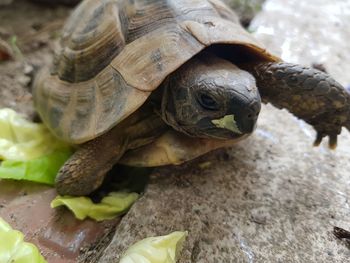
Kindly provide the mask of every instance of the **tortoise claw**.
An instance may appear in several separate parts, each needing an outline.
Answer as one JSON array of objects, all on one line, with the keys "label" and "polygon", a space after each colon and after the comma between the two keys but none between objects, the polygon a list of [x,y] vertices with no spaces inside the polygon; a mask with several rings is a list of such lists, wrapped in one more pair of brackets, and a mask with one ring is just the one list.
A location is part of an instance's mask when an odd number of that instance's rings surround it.
[{"label": "tortoise claw", "polygon": [[334,135],[329,135],[329,148],[333,150],[336,149],[337,145],[337,135],[335,134],[336,135],[332,134]]},{"label": "tortoise claw", "polygon": [[321,132],[317,132],[316,138],[313,144],[314,147],[318,147],[321,143],[324,136]]},{"label": "tortoise claw", "polygon": [[[328,144],[330,149],[335,150],[337,146],[337,134],[330,134],[328,135],[329,139]],[[320,145],[324,137],[328,136],[321,132],[317,132],[316,138],[313,144],[316,147]]]}]

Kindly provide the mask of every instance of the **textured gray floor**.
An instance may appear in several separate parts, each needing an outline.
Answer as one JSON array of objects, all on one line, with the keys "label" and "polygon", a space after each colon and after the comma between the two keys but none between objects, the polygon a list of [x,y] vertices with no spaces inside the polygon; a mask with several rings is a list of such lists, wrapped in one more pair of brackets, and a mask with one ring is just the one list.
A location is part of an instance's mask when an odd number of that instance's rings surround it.
[{"label": "textured gray floor", "polygon": [[[123,219],[116,232],[114,239],[99,262],[116,262],[122,252],[133,243],[143,238],[154,235],[162,235],[177,230],[189,230],[189,235],[179,262],[250,262],[349,262],[350,250],[343,241],[337,240],[331,232],[334,225],[350,229],[350,209],[349,205],[350,189],[350,135],[344,130],[339,140],[339,145],[336,151],[328,150],[325,143],[320,148],[311,148],[314,132],[309,126],[295,118],[285,111],[279,111],[267,105],[262,111],[258,129],[252,137],[232,148],[218,151],[182,166],[161,168],[156,171],[145,194]],[[350,83],[349,64],[350,50],[348,46],[350,22],[350,1],[285,1],[269,0],[265,9],[252,24],[258,38],[284,59],[308,65],[314,62],[321,63],[344,85]],[[200,168],[204,162],[206,168]]]}]

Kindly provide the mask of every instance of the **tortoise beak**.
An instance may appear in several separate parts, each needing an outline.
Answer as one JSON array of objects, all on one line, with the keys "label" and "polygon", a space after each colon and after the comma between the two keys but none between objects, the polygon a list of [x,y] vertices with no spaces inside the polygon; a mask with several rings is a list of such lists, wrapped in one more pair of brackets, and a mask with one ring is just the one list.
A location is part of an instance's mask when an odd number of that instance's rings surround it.
[{"label": "tortoise beak", "polygon": [[247,101],[247,98],[241,99],[236,97],[230,101],[230,106],[227,115],[222,118],[213,120],[211,121],[215,126],[219,128],[223,128],[231,131],[237,134],[249,134],[253,132],[256,127],[257,120],[261,107],[261,102],[260,98],[251,99],[250,101]]},{"label": "tortoise beak", "polygon": [[255,130],[258,116],[260,112],[261,107],[261,103],[260,100],[257,100],[252,102],[247,106],[245,107],[239,107],[235,109],[233,109],[235,113],[235,116],[236,124],[242,134],[251,133]]}]

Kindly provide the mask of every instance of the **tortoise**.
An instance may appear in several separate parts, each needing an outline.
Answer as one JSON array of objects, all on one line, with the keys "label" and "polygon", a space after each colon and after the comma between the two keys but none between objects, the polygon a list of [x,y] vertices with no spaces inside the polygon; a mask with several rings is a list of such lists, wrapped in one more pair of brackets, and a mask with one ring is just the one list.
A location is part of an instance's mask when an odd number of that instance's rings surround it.
[{"label": "tortoise", "polygon": [[234,12],[219,0],[130,0],[85,0],[78,5],[68,20],[63,30],[60,47],[56,52],[51,67],[41,69],[34,82],[33,93],[35,106],[42,120],[57,137],[77,146],[77,150],[58,172],[56,186],[58,194],[85,195],[97,189],[101,184],[107,172],[116,163],[138,166],[156,166],[182,163],[221,147],[229,146],[249,136],[254,130],[261,107],[261,102],[270,103],[279,108],[284,108],[313,126],[318,133],[314,145],[319,145],[324,137],[329,136],[329,146],[334,149],[343,126],[350,130],[350,95],[343,87],[327,74],[319,70],[285,62],[270,53],[247,32],[242,28]]}]

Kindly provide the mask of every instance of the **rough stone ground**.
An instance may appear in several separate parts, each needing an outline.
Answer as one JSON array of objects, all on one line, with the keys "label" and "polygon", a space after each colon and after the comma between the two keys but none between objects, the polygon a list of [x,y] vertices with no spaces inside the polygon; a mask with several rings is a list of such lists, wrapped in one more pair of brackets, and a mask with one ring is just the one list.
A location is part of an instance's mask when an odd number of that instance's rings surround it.
[{"label": "rough stone ground", "polygon": [[[350,136],[344,131],[336,151],[329,151],[324,143],[320,148],[311,148],[314,133],[312,129],[286,112],[267,106],[262,111],[258,129],[252,137],[232,148],[220,150],[181,166],[159,168],[153,174],[145,194],[122,220],[110,245],[104,250],[104,245],[117,222],[94,223],[90,221],[78,222],[64,210],[53,211],[48,208],[48,204],[55,194],[54,190],[42,186],[4,181],[0,181],[0,215],[16,228],[25,232],[27,239],[37,244],[50,262],[76,262],[80,254],[80,261],[95,262],[94,258],[102,257],[99,262],[116,262],[123,251],[134,242],[148,236],[165,234],[175,230],[189,230],[189,235],[179,262],[339,262],[348,262],[350,250],[346,243],[335,238],[332,233],[332,227],[336,225],[350,230],[350,208],[349,204],[350,188],[349,170]],[[347,46],[349,37],[350,5],[346,0],[332,1],[285,1],[269,0],[263,12],[253,21],[252,28],[258,38],[284,59],[309,65],[314,62],[321,63],[344,85],[350,84],[349,67],[350,50]],[[32,5],[23,0],[14,0],[12,5],[0,8],[0,38],[7,41],[17,35],[17,44],[23,54],[14,53],[17,60],[0,64],[0,107],[11,107],[31,117],[33,113],[28,85],[32,70],[30,65],[40,66],[49,60],[63,21],[69,12],[66,8],[45,8]]]}]

